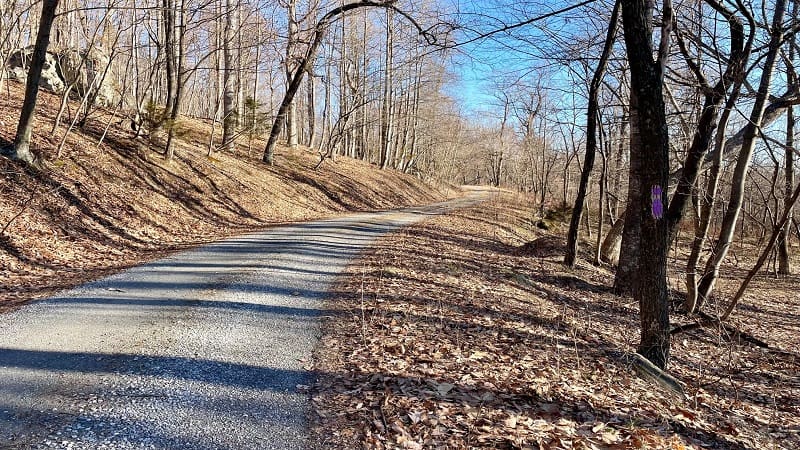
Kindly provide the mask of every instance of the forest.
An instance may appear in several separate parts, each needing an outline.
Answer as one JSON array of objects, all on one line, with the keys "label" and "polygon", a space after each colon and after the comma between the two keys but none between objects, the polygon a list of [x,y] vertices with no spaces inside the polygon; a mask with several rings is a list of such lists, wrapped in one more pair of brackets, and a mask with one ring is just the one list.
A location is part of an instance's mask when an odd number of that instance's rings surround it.
[{"label": "forest", "polygon": [[[709,383],[686,378],[698,375],[683,352],[694,344],[704,359],[724,342],[773,356],[774,389],[786,393],[780,405],[773,395],[774,422],[739,433],[720,413],[703,432],[672,428],[690,446],[706,443],[715,448],[781,448],[781,436],[798,443],[800,404],[796,375],[797,273],[800,222],[793,212],[800,193],[795,108],[800,103],[798,2],[782,0],[588,0],[582,1],[350,0],[14,0],[0,3],[0,94],[10,106],[2,118],[3,196],[0,239],[4,272],[36,259],[25,251],[23,224],[33,198],[69,188],[51,183],[26,193],[14,189],[19,180],[43,179],[65,168],[70,157],[92,158],[89,146],[113,145],[167,172],[179,173],[176,165],[212,162],[220,170],[248,170],[246,184],[291,166],[291,179],[324,192],[322,199],[350,211],[411,203],[414,194],[429,202],[460,186],[484,186],[496,193],[491,205],[427,230],[412,239],[439,237],[419,246],[452,245],[449,232],[487,236],[483,223],[496,223],[495,237],[514,250],[482,249],[525,259],[531,266],[559,273],[555,285],[594,292],[612,307],[625,304],[624,318],[597,311],[601,339],[620,341],[603,330],[620,319],[631,351],[619,358],[667,396],[693,397],[695,409]],[[363,423],[339,424],[345,429],[368,428],[359,438],[369,448],[508,446],[512,448],[571,448],[525,434],[503,441],[495,428],[484,441],[462,442],[450,422],[446,436],[420,430],[427,416],[406,405],[397,422],[386,418],[387,399],[342,399],[341,394],[375,382],[374,378],[323,377],[317,412],[366,404],[384,415],[366,415]],[[381,284],[425,269],[399,266],[374,278],[349,268],[338,293],[361,315],[357,327],[367,327],[367,315],[396,318],[400,310],[378,313]],[[359,330],[332,325],[322,341],[357,360],[365,353],[405,355],[407,342],[391,333],[378,345]],[[254,191],[252,211],[240,206],[227,188],[207,188],[254,230],[279,207],[265,207],[275,185]],[[531,290],[538,279],[499,256],[481,283],[510,283]],[[385,173],[393,195],[374,202],[350,199],[363,171]],[[592,443],[620,448],[677,445],[672,441],[603,435],[618,414],[610,410]],[[416,396],[443,398],[462,387],[452,380]],[[386,250],[397,243],[389,239],[387,246],[366,255],[363,265],[386,265]],[[347,372],[340,359],[321,357],[319,366],[332,373]],[[434,257],[398,246],[397,254],[409,259]],[[773,334],[754,321],[781,317]],[[363,349],[339,348],[344,335],[362,343]],[[443,339],[436,331],[417,331],[419,341]],[[370,392],[408,389],[395,380]],[[422,196],[422,188],[403,175],[441,190]],[[670,410],[690,422],[702,413]],[[364,297],[373,288],[376,303],[367,308]],[[750,356],[728,356],[727,367]],[[579,281],[590,274],[601,288]],[[505,411],[494,421],[510,426]],[[438,309],[439,330],[448,329]],[[467,257],[453,265],[478,264]],[[114,227],[93,217],[102,229]],[[310,216],[301,211],[284,219]]]}]

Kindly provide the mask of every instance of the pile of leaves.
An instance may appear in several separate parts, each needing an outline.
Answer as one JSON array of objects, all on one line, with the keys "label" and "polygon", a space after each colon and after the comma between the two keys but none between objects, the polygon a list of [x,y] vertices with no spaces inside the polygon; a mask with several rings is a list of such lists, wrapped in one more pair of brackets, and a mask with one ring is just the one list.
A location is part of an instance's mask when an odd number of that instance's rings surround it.
[{"label": "pile of leaves", "polygon": [[526,198],[499,192],[496,198],[477,207],[431,220],[389,236],[350,268],[327,303],[330,310],[315,363],[320,376],[313,392],[317,438],[322,448],[578,448],[800,448],[800,381],[797,377],[798,314],[797,278],[757,281],[769,290],[747,297],[750,309],[741,313],[739,327],[772,343],[767,350],[713,329],[699,329],[675,336],[670,373],[686,383],[684,398],[638,377],[628,361],[638,340],[638,307],[632,300],[612,295],[613,275],[606,269],[583,264],[571,272],[560,263],[563,253],[530,251],[530,241],[551,247],[563,240],[536,227],[537,217]]},{"label": "pile of leaves", "polygon": [[[61,98],[43,91],[39,98],[32,148],[44,162],[40,168],[27,167],[0,156],[0,311],[177,250],[278,223],[331,216],[354,210],[386,209],[441,200],[448,194],[411,176],[392,171],[382,171],[365,162],[342,157],[335,162],[328,161],[318,170],[313,170],[320,158],[314,151],[278,148],[276,166],[267,166],[259,160],[263,142],[256,142],[252,150],[241,142],[235,153],[208,153],[211,125],[200,120],[181,119],[186,132],[177,145],[175,160],[165,162],[156,139],[135,138],[127,120],[102,109],[94,112],[83,127],[67,130],[73,119],[67,114],[52,133]],[[8,80],[0,100],[0,142],[3,147],[12,144],[24,86]],[[80,109],[71,103],[68,113]]]}]

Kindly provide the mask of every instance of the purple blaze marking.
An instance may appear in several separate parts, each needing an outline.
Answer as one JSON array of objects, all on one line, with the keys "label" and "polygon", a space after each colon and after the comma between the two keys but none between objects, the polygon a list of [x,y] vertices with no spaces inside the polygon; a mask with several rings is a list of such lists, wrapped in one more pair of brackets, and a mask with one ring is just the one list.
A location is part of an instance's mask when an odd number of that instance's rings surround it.
[{"label": "purple blaze marking", "polygon": [[663,216],[663,214],[662,188],[658,185],[654,185],[651,190],[651,208],[652,216],[656,219],[661,219]]}]

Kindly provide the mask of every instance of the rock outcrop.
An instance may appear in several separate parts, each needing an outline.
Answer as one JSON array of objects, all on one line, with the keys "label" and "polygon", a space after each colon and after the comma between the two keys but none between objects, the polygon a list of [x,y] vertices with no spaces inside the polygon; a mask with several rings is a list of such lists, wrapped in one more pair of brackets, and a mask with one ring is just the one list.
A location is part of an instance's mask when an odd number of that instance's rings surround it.
[{"label": "rock outcrop", "polygon": [[[53,54],[48,52],[46,58],[39,83],[40,87],[59,94],[63,93],[65,89],[65,83],[59,72],[59,64],[57,59]],[[12,52],[7,61],[6,68],[9,78],[25,83],[27,79],[27,74],[33,50],[33,46],[29,46]]]},{"label": "rock outcrop", "polygon": [[74,90],[81,97],[87,94],[93,95],[95,104],[102,106],[112,106],[119,98],[119,94],[113,85],[113,78],[111,69],[107,69],[110,63],[110,57],[105,50],[95,47],[88,50],[67,49],[58,53],[60,72],[64,81],[68,85],[74,84]]},{"label": "rock outcrop", "polygon": [[[72,92],[76,95],[82,97],[87,94],[93,95],[94,105],[105,106],[110,106],[116,103],[120,97],[113,83],[114,76],[110,67],[107,71],[110,61],[110,55],[104,50],[96,47],[86,50],[68,49],[48,52],[40,81],[40,87],[58,94],[62,94],[68,86],[72,86]],[[26,79],[33,46],[14,51],[10,56],[6,64],[8,77],[24,83]]]}]

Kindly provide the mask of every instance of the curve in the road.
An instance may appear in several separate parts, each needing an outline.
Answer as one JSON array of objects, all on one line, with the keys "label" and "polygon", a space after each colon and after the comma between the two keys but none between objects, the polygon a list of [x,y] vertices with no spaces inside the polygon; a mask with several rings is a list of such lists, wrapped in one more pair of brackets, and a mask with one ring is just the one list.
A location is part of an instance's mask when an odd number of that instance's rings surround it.
[{"label": "curve in the road", "polygon": [[451,209],[471,205],[487,197],[485,193],[475,192],[464,198],[423,207],[291,225],[230,239],[144,265],[0,316],[0,448],[173,449],[308,449],[307,422],[311,402],[303,387],[312,384],[311,355],[319,337],[322,298],[337,275],[364,248],[389,231]]}]

